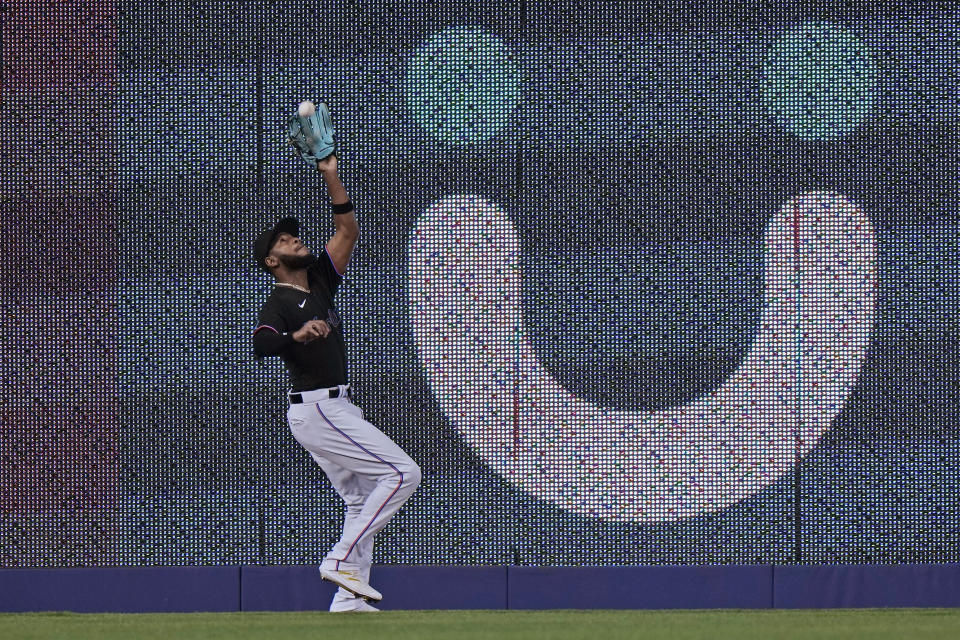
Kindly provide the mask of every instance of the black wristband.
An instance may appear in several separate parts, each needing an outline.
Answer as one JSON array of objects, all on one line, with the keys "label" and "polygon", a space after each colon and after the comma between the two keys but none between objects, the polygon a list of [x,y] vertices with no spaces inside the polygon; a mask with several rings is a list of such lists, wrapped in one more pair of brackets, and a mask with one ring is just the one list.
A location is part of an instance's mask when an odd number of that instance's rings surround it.
[{"label": "black wristband", "polygon": [[347,202],[339,204],[334,203],[332,206],[332,210],[333,214],[346,214],[352,212],[354,209],[354,205],[349,199]]}]

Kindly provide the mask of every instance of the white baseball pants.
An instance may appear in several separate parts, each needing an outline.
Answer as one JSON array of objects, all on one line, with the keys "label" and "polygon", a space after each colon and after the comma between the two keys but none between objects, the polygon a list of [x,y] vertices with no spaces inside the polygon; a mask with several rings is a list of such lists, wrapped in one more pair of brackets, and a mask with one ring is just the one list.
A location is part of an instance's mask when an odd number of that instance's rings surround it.
[{"label": "white baseball pants", "polygon": [[[417,488],[421,478],[420,468],[401,448],[372,424],[363,419],[362,410],[345,397],[346,386],[342,386],[341,397],[290,405],[287,416],[292,434],[320,466],[347,506],[341,538],[323,560],[322,566],[329,569],[358,571],[368,583],[374,536],[385,526]],[[334,603],[355,597],[341,588],[335,597]]]}]

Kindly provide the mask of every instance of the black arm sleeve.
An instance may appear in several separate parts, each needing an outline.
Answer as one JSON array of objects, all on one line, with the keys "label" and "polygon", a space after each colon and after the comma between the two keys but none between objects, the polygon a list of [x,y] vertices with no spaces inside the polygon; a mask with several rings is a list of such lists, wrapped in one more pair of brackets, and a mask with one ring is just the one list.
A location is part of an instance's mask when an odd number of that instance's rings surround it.
[{"label": "black arm sleeve", "polygon": [[286,323],[280,314],[269,306],[270,300],[260,312],[258,326],[254,329],[253,342],[255,357],[260,358],[278,355],[295,342],[292,336],[292,332],[288,332]]},{"label": "black arm sleeve", "polygon": [[260,330],[256,331],[253,338],[254,352],[257,358],[279,355],[289,346],[295,342],[291,334],[285,333],[275,333],[272,331],[258,327]]}]

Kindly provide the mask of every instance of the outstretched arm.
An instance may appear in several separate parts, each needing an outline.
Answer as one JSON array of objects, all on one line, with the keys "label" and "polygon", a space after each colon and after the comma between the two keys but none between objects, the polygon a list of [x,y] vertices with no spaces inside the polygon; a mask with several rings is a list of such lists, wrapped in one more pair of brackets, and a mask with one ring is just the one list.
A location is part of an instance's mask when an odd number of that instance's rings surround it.
[{"label": "outstretched arm", "polygon": [[[322,175],[328,189],[334,209],[334,218],[335,232],[326,245],[326,249],[337,272],[342,275],[346,270],[352,252],[359,236],[359,228],[352,205],[348,196],[346,190],[339,177],[337,169],[337,157],[332,155],[317,162],[317,166]],[[336,212],[341,209],[347,209],[341,213]]]}]

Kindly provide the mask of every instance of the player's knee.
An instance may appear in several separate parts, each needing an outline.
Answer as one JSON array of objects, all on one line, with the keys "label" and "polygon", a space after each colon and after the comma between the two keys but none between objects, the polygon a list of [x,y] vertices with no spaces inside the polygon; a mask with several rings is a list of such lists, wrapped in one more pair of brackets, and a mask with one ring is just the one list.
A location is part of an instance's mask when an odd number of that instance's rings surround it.
[{"label": "player's knee", "polygon": [[420,467],[412,460],[409,460],[403,471],[403,485],[411,490],[416,489],[419,485],[421,481],[422,475]]}]

